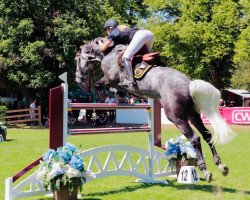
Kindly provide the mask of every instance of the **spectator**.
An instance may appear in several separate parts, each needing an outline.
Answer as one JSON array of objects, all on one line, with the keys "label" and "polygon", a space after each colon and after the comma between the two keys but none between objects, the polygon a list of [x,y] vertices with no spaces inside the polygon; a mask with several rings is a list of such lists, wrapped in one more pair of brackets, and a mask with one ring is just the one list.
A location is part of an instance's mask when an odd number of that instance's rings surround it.
[{"label": "spectator", "polygon": [[110,93],[109,91],[108,96],[105,100],[105,103],[118,103],[118,100],[115,98],[113,93],[111,91]]},{"label": "spectator", "polygon": [[223,99],[220,99],[219,104],[220,107],[226,107],[225,102]]},{"label": "spectator", "polygon": [[130,100],[130,104],[135,104],[136,102],[136,97],[135,96],[131,96]]},{"label": "spectator", "polygon": [[81,109],[79,113],[78,119],[78,123],[79,122],[82,124],[87,124],[86,111],[86,109]]},{"label": "spectator", "polygon": [[[35,115],[36,104],[36,100],[35,99],[31,102],[30,107],[30,112],[29,110],[30,115],[30,119],[33,120],[36,118]],[[33,125],[33,123],[30,124]]]},{"label": "spectator", "polygon": [[[117,98],[114,97],[114,93],[113,92],[109,92],[108,95],[107,99],[106,97],[105,103],[118,103],[118,102]],[[113,123],[115,119],[116,111],[114,110],[110,110],[108,111],[109,113],[108,118],[108,122]]]},{"label": "spectator", "polygon": [[142,98],[141,101],[142,104],[147,104],[148,103],[148,99],[146,99]]}]

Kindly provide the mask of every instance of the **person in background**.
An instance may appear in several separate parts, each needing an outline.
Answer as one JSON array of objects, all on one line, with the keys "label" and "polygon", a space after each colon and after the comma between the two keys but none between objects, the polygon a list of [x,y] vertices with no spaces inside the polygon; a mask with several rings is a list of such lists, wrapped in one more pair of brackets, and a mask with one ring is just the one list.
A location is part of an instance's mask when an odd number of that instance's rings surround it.
[{"label": "person in background", "polygon": [[130,103],[131,104],[135,104],[136,102],[136,97],[132,95],[131,94]]},{"label": "person in background", "polygon": [[[29,108],[30,109],[29,114],[30,112],[30,119],[32,120],[36,118],[35,115],[36,103],[36,99],[32,100],[32,101]],[[30,124],[33,125],[33,123]]]},{"label": "person in background", "polygon": [[219,102],[219,106],[222,107],[226,107],[225,101],[221,98]]},{"label": "person in background", "polygon": [[115,98],[113,93],[111,92],[109,92],[106,99],[105,98],[105,103],[118,103],[118,102],[117,98]]},{"label": "person in background", "polygon": [[126,72],[126,77],[122,80],[123,81],[119,84],[126,87],[130,87],[133,83],[134,85],[135,83],[133,75],[132,66],[130,60],[134,55],[144,47],[146,48],[148,52],[151,52],[151,50],[153,46],[154,41],[154,37],[152,32],[148,30],[139,30],[135,28],[130,28],[124,25],[120,25],[117,21],[113,19],[110,19],[105,22],[104,27],[108,36],[106,41],[104,42],[103,43],[100,39],[99,42],[98,41],[101,50],[104,51],[112,44],[113,41],[114,45],[120,44],[127,45],[129,45],[128,46],[125,51],[122,58],[122,62]]},{"label": "person in background", "polygon": [[[118,99],[116,97],[115,99],[114,93],[109,91],[108,94],[107,99],[106,97],[105,103],[118,103]],[[116,111],[114,110],[109,110],[107,114],[108,114],[108,122],[113,123],[115,119]]]}]

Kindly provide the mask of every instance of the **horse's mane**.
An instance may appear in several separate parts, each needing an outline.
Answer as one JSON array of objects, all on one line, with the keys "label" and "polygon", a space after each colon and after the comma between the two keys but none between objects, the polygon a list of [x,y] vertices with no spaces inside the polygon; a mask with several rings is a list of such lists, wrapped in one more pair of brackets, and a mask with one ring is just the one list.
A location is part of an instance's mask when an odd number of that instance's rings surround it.
[{"label": "horse's mane", "polygon": [[128,47],[125,45],[119,44],[121,45],[116,45],[113,50],[115,52],[122,51],[126,49]]},{"label": "horse's mane", "polygon": [[[127,46],[125,45],[120,44],[118,45],[114,45],[110,46],[107,50],[103,52],[104,56],[112,52],[113,53],[119,52],[125,50]],[[88,42],[84,45],[82,46],[89,46],[93,47],[96,51],[102,52],[101,51],[99,47],[98,42],[100,40],[103,42],[105,42],[106,38],[102,37],[99,37],[95,38],[92,40]]]}]

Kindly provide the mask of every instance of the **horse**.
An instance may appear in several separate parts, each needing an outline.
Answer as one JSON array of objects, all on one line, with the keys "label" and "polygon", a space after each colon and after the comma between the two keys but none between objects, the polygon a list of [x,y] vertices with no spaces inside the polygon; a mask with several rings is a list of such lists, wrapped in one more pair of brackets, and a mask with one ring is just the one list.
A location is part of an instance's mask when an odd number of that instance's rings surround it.
[{"label": "horse", "polygon": [[[136,84],[126,87],[119,85],[122,78],[121,71],[117,66],[117,60],[120,53],[126,49],[126,45],[117,45],[107,52],[102,52],[99,47],[98,43],[99,37],[79,47],[81,52],[76,57],[76,75],[75,79],[79,86],[82,88],[86,87],[87,74],[100,65],[104,75],[100,80],[96,82],[96,85],[106,86],[115,88],[143,98],[152,98],[158,100],[164,109],[165,115],[181,132],[191,143],[195,149],[197,157],[197,165],[207,182],[212,181],[212,173],[208,171],[205,163],[200,140],[200,136],[197,135],[190,125],[189,121],[194,125],[201,134],[204,140],[206,141],[210,148],[212,153],[214,162],[218,167],[220,172],[225,176],[229,173],[229,169],[226,165],[222,163],[221,159],[216,150],[215,144],[224,144],[232,140],[235,134],[220,115],[219,110],[220,91],[211,84],[202,80],[191,80],[188,76],[173,68],[161,65],[151,68],[143,78],[139,80],[136,80]],[[200,110],[210,120],[212,131],[209,131],[204,125],[200,116]]]}]

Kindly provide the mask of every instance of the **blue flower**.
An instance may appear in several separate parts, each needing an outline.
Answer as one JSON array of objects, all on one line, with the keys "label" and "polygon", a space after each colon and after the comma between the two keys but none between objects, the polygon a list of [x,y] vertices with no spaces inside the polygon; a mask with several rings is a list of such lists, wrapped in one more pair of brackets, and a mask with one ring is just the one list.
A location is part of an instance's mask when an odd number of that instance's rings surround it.
[{"label": "blue flower", "polygon": [[176,145],[172,143],[168,142],[168,150],[167,148],[166,154],[167,156],[176,155],[178,154],[180,150],[178,146],[179,145]]},{"label": "blue flower", "polygon": [[169,160],[173,158],[182,159],[189,159],[196,158],[196,152],[194,148],[190,142],[191,141],[186,141],[186,138],[185,140],[180,137],[176,137],[168,140],[166,144],[166,151],[165,153]]},{"label": "blue flower", "polygon": [[58,152],[60,158],[66,163],[68,163],[70,161],[73,154],[67,147],[63,148],[58,148],[57,152]]},{"label": "blue flower", "polygon": [[49,149],[43,156],[43,161],[46,161],[52,158],[55,152],[55,150],[51,149]]},{"label": "blue flower", "polygon": [[82,171],[84,170],[84,164],[82,158],[78,155],[74,155],[74,157],[73,155],[69,164],[75,169]]},{"label": "blue flower", "polygon": [[187,147],[183,141],[181,140],[180,139],[179,144],[180,152],[183,154],[187,152]]},{"label": "blue flower", "polygon": [[65,146],[67,148],[72,152],[72,154],[76,151],[77,147],[75,145],[68,143],[66,143]]}]

